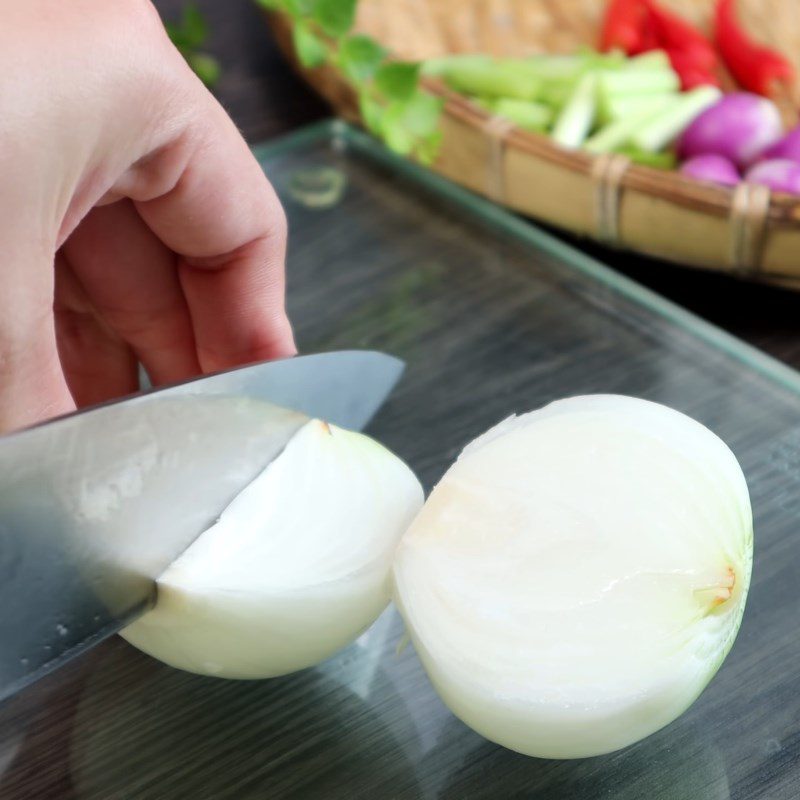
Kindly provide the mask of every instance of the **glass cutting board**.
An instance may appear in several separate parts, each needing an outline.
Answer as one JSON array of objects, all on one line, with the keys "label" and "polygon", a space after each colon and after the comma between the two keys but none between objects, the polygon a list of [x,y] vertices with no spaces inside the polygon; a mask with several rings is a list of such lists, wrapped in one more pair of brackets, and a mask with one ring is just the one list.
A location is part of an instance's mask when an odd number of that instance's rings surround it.
[{"label": "glass cutting board", "polygon": [[116,800],[302,798],[486,798],[706,800],[800,797],[800,376],[514,217],[388,154],[360,133],[335,122],[310,129],[277,144],[257,148],[257,154],[284,201],[290,222],[289,305],[302,351],[358,347],[383,349],[407,360],[408,372],[371,427],[371,433],[409,462],[429,490],[465,442],[512,412],[530,410],[558,397],[591,392],[621,392],[664,402],[703,421],[728,442],[742,463],[753,496],[756,552],[751,595],[738,641],[718,675],[691,710],[663,731],[617,754],[580,761],[545,761],[519,756],[482,739],[453,717],[436,697],[411,647],[397,653],[403,629],[395,610],[389,609],[358,642],[316,669],[265,682],[228,682],[175,672],[114,639],[0,706],[0,798]]}]

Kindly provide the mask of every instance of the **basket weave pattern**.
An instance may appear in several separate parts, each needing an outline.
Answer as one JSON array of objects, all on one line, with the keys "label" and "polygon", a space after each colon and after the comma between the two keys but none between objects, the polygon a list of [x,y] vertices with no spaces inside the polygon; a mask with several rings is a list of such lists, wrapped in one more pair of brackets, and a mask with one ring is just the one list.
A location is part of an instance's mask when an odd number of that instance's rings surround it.
[{"label": "basket weave pattern", "polygon": [[[487,113],[433,80],[427,87],[447,100],[442,124],[445,141],[434,169],[449,178],[526,215],[609,244],[684,264],[730,272],[741,276],[800,289],[800,201],[784,195],[772,195],[762,187],[741,185],[734,191],[684,178],[680,175],[630,164],[621,156],[592,157],[583,152],[560,150],[545,136],[524,132]],[[574,52],[580,46],[595,45],[606,0],[359,0],[356,28],[378,39],[398,58],[415,60],[452,53],[483,52],[503,56]],[[800,76],[800,0],[738,0],[740,18],[754,37],[782,51],[793,60]],[[343,78],[330,67],[302,71],[306,78],[346,119],[358,120],[355,98]],[[666,5],[708,30],[714,0],[664,0]],[[287,20],[273,16],[273,30],[284,51],[293,59]],[[800,92],[795,89],[791,104],[800,105]]]}]

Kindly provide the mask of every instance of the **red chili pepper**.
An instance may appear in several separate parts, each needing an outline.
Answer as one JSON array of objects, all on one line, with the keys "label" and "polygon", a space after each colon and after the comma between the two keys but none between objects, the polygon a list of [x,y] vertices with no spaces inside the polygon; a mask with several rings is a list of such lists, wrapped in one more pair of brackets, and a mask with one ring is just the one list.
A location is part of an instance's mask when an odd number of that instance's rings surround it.
[{"label": "red chili pepper", "polygon": [[666,50],[673,69],[679,75],[681,82],[681,88],[685,91],[704,85],[720,86],[719,78],[713,70],[706,69],[694,61],[690,54],[683,50]]},{"label": "red chili pepper", "polygon": [[601,36],[600,50],[605,51],[618,49],[628,54],[637,51],[641,52],[642,41],[645,24],[646,10],[641,0],[611,0],[606,11]]},{"label": "red chili pepper", "polygon": [[780,84],[790,83],[794,78],[794,70],[790,62],[778,52],[753,42],[740,26],[733,0],[718,0],[715,18],[715,35],[718,48],[727,66],[739,84],[747,90],[767,96],[771,95]]},{"label": "red chili pepper", "polygon": [[656,50],[661,48],[661,44],[657,36],[656,30],[651,17],[645,8],[644,18],[641,30],[641,34],[638,46],[626,52],[627,54],[633,56]]},{"label": "red chili pepper", "polygon": [[664,49],[670,52],[682,52],[685,56],[686,69],[690,61],[696,69],[710,73],[716,68],[717,60],[713,46],[703,33],[681,17],[661,7],[653,0],[643,0],[646,6],[658,39]]}]

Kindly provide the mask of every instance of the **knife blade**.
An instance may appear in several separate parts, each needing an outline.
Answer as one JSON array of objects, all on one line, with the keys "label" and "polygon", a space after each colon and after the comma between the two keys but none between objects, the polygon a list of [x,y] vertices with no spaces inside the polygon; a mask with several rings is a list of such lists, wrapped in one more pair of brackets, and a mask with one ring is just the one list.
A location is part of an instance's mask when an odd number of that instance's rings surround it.
[{"label": "knife blade", "polygon": [[345,351],[304,356],[240,368],[152,391],[53,420],[0,439],[0,700],[117,631],[154,602],[156,577],[210,525],[231,499],[276,457],[299,427],[311,416],[351,429],[361,429],[379,408],[398,379],[405,365],[394,357],[371,351]]}]

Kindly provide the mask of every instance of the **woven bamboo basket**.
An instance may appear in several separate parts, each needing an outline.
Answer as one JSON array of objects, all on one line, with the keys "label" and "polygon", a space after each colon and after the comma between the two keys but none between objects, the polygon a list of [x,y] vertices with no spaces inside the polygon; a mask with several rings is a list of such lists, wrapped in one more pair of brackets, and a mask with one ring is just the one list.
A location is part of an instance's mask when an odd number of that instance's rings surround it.
[{"label": "woven bamboo basket", "polygon": [[[426,88],[447,100],[442,123],[443,145],[433,169],[451,180],[527,216],[609,245],[682,264],[720,271],[800,290],[800,199],[743,184],[733,190],[695,181],[675,173],[632,164],[620,155],[598,156],[559,148],[545,136],[523,131],[489,114],[435,81],[429,81]],[[580,46],[595,44],[606,0],[359,0],[356,28],[377,39],[398,58],[415,60],[457,52],[484,52],[496,55],[518,56],[544,52],[570,53]],[[754,36],[787,54],[800,70],[800,0],[739,0],[739,16]],[[345,79],[332,67],[303,70],[294,57],[288,20],[271,14],[272,29],[281,48],[310,83],[345,119],[359,121],[356,100]],[[665,0],[666,4],[707,30],[714,0]],[[798,107],[800,93],[788,100],[789,107]]]}]

